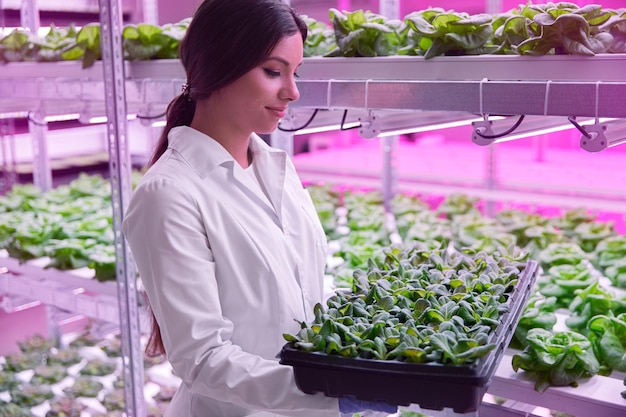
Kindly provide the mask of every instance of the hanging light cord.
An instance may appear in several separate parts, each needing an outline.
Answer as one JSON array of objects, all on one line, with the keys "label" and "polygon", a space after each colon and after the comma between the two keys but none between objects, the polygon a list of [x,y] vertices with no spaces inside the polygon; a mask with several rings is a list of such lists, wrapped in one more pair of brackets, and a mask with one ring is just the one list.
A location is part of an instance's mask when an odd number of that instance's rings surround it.
[{"label": "hanging light cord", "polygon": [[569,116],[568,119],[576,128],[578,130],[579,130],[582,135],[588,139],[591,139],[591,135],[585,130],[585,128],[576,121],[576,117],[574,116]]},{"label": "hanging light cord", "polygon": [[482,133],[477,130],[474,133],[481,137],[487,139],[495,139],[503,137],[510,134],[518,128],[524,119],[526,115],[520,115],[520,116],[513,126],[510,127],[510,128],[503,132],[491,135],[487,135]]},{"label": "hanging light cord", "polygon": [[287,132],[295,132],[303,129],[309,126],[312,121],[313,121],[319,110],[320,109],[315,109],[313,113],[307,121],[302,126],[292,129],[290,129],[282,128],[279,124],[277,128],[282,131]]},{"label": "hanging light cord", "polygon": [[150,120],[159,119],[164,117],[167,115],[167,111],[164,112],[153,116],[151,116],[144,115],[138,114],[136,115],[137,119],[144,120]]},{"label": "hanging light cord", "polygon": [[[279,124],[278,129],[285,132],[295,132],[299,131],[308,127],[314,119],[320,109],[315,109],[313,113],[310,117],[302,126],[292,129],[282,128]],[[361,127],[361,124],[346,128],[345,124],[348,112],[347,108],[343,113],[342,119],[341,121],[340,130],[348,130]]]},{"label": "hanging light cord", "polygon": [[359,124],[351,127],[346,128],[344,127],[348,111],[347,108],[344,112],[341,123],[340,130],[348,130],[352,129],[359,128],[363,125]]}]

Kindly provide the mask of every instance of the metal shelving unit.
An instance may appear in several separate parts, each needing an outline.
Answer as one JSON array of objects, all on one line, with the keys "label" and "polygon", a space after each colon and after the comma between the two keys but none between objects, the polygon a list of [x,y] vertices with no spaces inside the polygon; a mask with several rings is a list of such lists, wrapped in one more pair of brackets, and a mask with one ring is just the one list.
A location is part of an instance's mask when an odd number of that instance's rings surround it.
[{"label": "metal shelving unit", "polygon": [[[53,306],[61,310],[85,316],[110,325],[119,325],[120,321],[117,290],[115,281],[105,282],[99,282],[93,276],[93,271],[86,268],[72,271],[63,271],[52,268],[46,269],[47,258],[36,259],[31,261],[23,262],[0,253],[0,294],[10,294],[3,302],[7,306],[19,304],[20,300],[36,300],[48,306]],[[148,321],[148,316],[142,315],[141,320],[142,328],[146,328]]]},{"label": "metal shelving unit", "polygon": [[[299,73],[298,85],[301,98],[291,106],[295,109],[347,109],[410,110],[490,114],[626,118],[626,73],[623,69],[626,64],[626,54],[608,54],[594,57],[558,56],[533,57],[507,56],[438,57],[428,60],[418,57],[341,58],[305,58]],[[0,81],[0,113],[37,109],[46,115],[62,112],[103,114],[105,85],[102,75],[102,61],[84,70],[79,62],[53,63],[12,63],[4,65]],[[125,85],[128,111],[132,113],[148,112],[159,113],[179,91],[184,81],[184,72],[178,60],[162,60],[149,62],[125,62],[123,66],[126,80]]]},{"label": "metal shelving unit", "polygon": [[[457,112],[480,114],[601,117],[626,118],[626,54],[590,57],[551,56],[545,57],[484,56],[470,57],[439,57],[427,61],[419,57],[343,58],[306,58],[299,72],[300,100],[293,105],[293,111],[310,113],[311,109],[340,109]],[[116,296],[121,306],[119,320],[125,340],[125,376],[131,381],[141,381],[138,317],[132,261],[121,236],[120,223],[129,191],[126,174],[129,166],[125,128],[125,114],[155,115],[163,112],[184,81],[184,71],[177,60],[146,62],[122,62],[116,53],[117,12],[112,1],[101,0],[101,14],[112,30],[104,34],[110,38],[104,60],[84,70],[79,62],[39,63],[13,63],[4,65],[0,74],[0,113],[32,111],[40,115],[74,113],[109,116],[109,134],[116,242],[119,265],[117,290],[103,296]],[[558,394],[540,396],[532,391],[532,383],[512,374],[502,365],[493,381],[491,392],[530,403],[557,408],[571,400],[579,417],[598,415],[610,417],[626,414],[626,400],[597,396],[593,390],[557,389]],[[143,416],[143,393],[136,388],[142,384],[127,385],[128,416]],[[36,282],[18,283],[4,277],[0,282],[1,290],[37,297]],[[594,378],[591,383],[595,388],[615,390],[616,380]],[[19,267],[0,258],[0,264],[12,270]],[[25,275],[33,277],[42,272],[29,270]]]},{"label": "metal shelving unit", "polygon": [[339,58],[311,58],[306,60],[300,71],[299,86],[302,96],[293,106],[297,108],[410,110],[431,111],[454,111],[480,114],[603,117],[626,118],[626,74],[623,70],[626,60],[625,53],[592,57],[562,56],[528,57],[520,56],[490,56],[436,57],[430,60],[417,57]]},{"label": "metal shelving unit", "polygon": [[122,13],[120,0],[100,0],[100,38],[102,53],[102,74],[104,82],[104,98],[107,121],[109,160],[109,167],[112,195],[112,214],[116,260],[117,293],[119,312],[119,325],[122,344],[122,369],[124,381],[125,412],[130,417],[143,417],[147,414],[144,396],[144,376],[138,298],[137,273],[130,251],[121,231],[122,220],[132,192],[131,181],[131,166],[127,132],[127,105],[122,38]]},{"label": "metal shelving unit", "polygon": [[[55,110],[59,104],[80,103],[81,109],[77,113],[87,113],[94,111],[107,116],[107,124],[110,174],[117,278],[116,297],[109,297],[105,286],[97,286],[95,297],[81,297],[74,287],[55,280],[48,281],[40,270],[15,279],[22,269],[5,259],[2,265],[2,283],[5,291],[22,296],[37,296],[35,288],[46,288],[49,292],[37,295],[48,301],[50,305],[63,308],[93,317],[116,322],[119,326],[122,343],[122,369],[124,380],[125,411],[128,417],[145,417],[143,356],[140,338],[141,334],[136,271],[128,248],[121,232],[121,224],[131,192],[131,168],[127,137],[127,104],[124,61],[122,54],[122,19],[121,0],[100,0],[99,5],[102,60],[92,71],[81,71],[80,81],[71,78],[68,84],[60,82],[67,74],[61,74],[52,81],[38,69],[27,74],[38,79],[34,84],[22,83],[2,77],[0,83],[6,87],[17,82],[17,89],[24,89],[25,94],[7,92],[6,99],[13,107],[0,109],[0,113],[27,112],[36,114],[39,119],[49,114],[66,113],[69,108],[62,105]],[[47,155],[34,152],[39,158],[35,162],[35,169],[40,179],[50,175],[42,170],[47,169]],[[39,14],[34,0],[22,2],[22,16],[34,16]],[[43,142],[42,129],[38,129],[36,148]],[[37,25],[33,23],[27,26],[34,31]],[[113,307],[118,311],[117,315],[112,311]],[[38,72],[44,77],[36,77]],[[89,108],[94,101],[94,109]],[[56,81],[61,83],[55,88]],[[63,93],[70,91],[69,96]]]}]

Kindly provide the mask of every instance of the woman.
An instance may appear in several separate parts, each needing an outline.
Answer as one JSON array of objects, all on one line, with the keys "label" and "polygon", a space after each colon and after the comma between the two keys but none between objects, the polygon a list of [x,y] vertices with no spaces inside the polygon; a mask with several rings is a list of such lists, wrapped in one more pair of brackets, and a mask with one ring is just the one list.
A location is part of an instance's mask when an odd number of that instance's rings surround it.
[{"label": "woman", "polygon": [[311,321],[314,303],[322,301],[326,240],[311,199],[303,187],[287,154],[270,147],[256,135],[273,132],[289,104],[300,97],[294,80],[301,61],[307,30],[305,23],[287,4],[272,0],[204,0],[195,13],[179,49],[188,82],[167,109],[167,123],[150,163],[150,167],[136,189],[123,222],[123,230],[134,256],[155,320],[147,351],[165,354],[182,383],[165,414],[169,417],[242,417],[260,409],[286,416],[331,416],[378,406],[316,395],[306,395],[297,389],[291,367],[280,365],[275,358],[284,343],[283,334],[298,332],[298,321]]}]

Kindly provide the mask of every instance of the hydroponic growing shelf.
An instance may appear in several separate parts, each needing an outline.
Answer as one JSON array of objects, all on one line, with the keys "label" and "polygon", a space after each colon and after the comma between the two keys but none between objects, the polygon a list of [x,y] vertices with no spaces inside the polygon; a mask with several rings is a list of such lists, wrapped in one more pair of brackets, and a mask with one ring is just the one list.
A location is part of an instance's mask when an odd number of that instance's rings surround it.
[{"label": "hydroponic growing shelf", "polygon": [[[623,69],[626,64],[626,54],[606,54],[592,57],[570,56],[527,57],[523,56],[485,56],[437,57],[427,60],[421,57],[331,58],[305,58],[299,72],[298,86],[302,95],[292,108],[344,109],[348,108],[402,110],[459,111],[477,114],[511,114],[626,118],[626,73]],[[0,81],[0,112],[33,111],[56,114],[61,110],[71,112],[104,112],[104,90],[101,62],[83,70],[80,62],[56,62],[52,63],[12,63],[4,65]],[[148,62],[125,62],[126,92],[129,112],[161,112],[172,98],[179,93],[185,78],[184,72],[178,60],[159,60]],[[59,102],[65,103],[60,109]]]},{"label": "hydroponic growing shelf", "polygon": [[[626,54],[613,54],[591,57],[556,56],[536,57],[495,56],[457,57],[438,57],[428,60],[418,57],[345,58],[306,58],[299,72],[300,100],[293,104],[293,110],[310,113],[311,109],[373,109],[448,112],[456,111],[474,114],[490,114],[605,117],[626,118]],[[60,62],[56,63],[14,63],[3,65],[0,74],[0,113],[33,112],[40,116],[76,113],[96,116],[105,114],[105,83],[102,63],[98,62],[91,68],[83,69],[81,62]],[[615,378],[594,378],[577,388],[551,388],[542,395],[532,391],[533,383],[512,372],[506,355],[495,373],[490,391],[509,398],[550,407],[571,410],[579,417],[622,417],[626,412],[626,401],[619,396],[622,380]],[[185,76],[177,59],[147,62],[124,62],[127,112],[153,117],[161,114],[172,98],[180,92]],[[4,279],[5,290],[10,290],[9,284]]]}]

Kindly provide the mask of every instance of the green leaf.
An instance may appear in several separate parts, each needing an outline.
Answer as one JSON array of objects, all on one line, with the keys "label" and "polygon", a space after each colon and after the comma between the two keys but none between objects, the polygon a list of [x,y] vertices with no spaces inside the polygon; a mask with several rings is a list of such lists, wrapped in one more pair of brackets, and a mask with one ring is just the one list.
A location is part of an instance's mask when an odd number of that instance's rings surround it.
[{"label": "green leaf", "polygon": [[390,296],[384,296],[378,301],[378,305],[383,309],[387,311],[391,310],[394,306],[394,297]]},{"label": "green leaf", "polygon": [[282,335],[284,339],[288,342],[296,342],[298,339],[294,336],[290,334],[286,333],[283,333]]},{"label": "green leaf", "polygon": [[100,23],[91,23],[83,26],[77,34],[77,43],[82,44],[87,48],[95,52],[100,45]]}]

